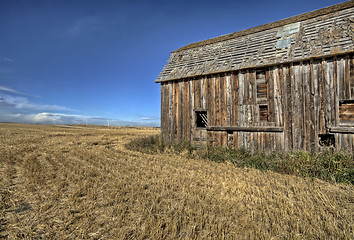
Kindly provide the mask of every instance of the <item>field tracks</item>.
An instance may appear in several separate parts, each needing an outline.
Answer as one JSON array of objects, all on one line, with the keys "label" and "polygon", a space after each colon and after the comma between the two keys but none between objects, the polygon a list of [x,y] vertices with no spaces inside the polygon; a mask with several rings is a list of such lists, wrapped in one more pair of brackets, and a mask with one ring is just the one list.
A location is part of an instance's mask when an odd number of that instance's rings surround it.
[{"label": "field tracks", "polygon": [[170,153],[148,154],[127,150],[123,145],[132,139],[158,133],[159,129],[147,128],[67,127],[39,125],[0,124],[0,239],[189,239],[352,239],[354,231],[354,190],[352,185],[340,184],[332,184],[318,180],[314,180],[245,168],[240,169],[226,163],[218,163],[200,159],[190,159]]}]

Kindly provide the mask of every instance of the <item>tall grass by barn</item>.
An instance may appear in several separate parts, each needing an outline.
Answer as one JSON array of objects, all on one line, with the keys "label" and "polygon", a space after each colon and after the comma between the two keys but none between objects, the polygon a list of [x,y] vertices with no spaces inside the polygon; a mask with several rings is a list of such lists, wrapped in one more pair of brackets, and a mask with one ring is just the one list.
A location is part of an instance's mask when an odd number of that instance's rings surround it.
[{"label": "tall grass by barn", "polygon": [[264,171],[268,170],[283,174],[289,174],[303,177],[316,178],[335,183],[345,183],[354,184],[354,155],[349,155],[342,152],[336,152],[329,148],[321,152],[315,152],[297,151],[285,153],[286,152],[274,152],[270,154],[266,154],[262,152],[253,153],[242,148],[237,150],[233,149],[218,147],[208,147],[196,148],[186,142],[179,144],[165,144],[158,135],[145,137],[140,139],[134,139],[125,146],[130,149],[154,154],[169,151],[177,153],[183,153],[186,157],[203,158],[218,162],[229,162],[238,167],[250,167]]}]

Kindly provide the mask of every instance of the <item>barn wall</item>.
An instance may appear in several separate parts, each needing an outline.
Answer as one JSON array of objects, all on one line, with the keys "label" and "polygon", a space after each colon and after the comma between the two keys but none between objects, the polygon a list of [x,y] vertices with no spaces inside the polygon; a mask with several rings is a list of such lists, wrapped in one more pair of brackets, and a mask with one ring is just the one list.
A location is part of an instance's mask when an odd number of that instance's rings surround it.
[{"label": "barn wall", "polygon": [[[167,142],[174,142],[189,141],[196,145],[218,145],[264,151],[301,149],[306,150],[318,150],[322,147],[319,142],[319,135],[322,143],[328,138],[334,137],[335,149],[353,152],[354,148],[354,102],[349,100],[354,100],[354,66],[353,53],[348,55],[331,58],[311,60],[258,69],[249,69],[161,83],[161,126],[163,139]],[[196,126],[197,111],[206,111],[208,118],[208,126],[204,128]]]}]

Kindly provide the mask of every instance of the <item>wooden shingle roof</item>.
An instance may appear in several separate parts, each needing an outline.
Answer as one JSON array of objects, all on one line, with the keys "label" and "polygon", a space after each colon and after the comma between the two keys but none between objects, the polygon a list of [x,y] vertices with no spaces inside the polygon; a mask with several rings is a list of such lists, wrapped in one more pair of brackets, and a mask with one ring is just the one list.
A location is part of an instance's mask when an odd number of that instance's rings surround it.
[{"label": "wooden shingle roof", "polygon": [[255,67],[259,67],[307,59],[315,57],[352,52],[354,51],[354,1],[349,1],[343,3],[285,19],[253,28],[190,44],[171,53],[170,58],[156,80],[156,82],[161,82],[184,78]]}]

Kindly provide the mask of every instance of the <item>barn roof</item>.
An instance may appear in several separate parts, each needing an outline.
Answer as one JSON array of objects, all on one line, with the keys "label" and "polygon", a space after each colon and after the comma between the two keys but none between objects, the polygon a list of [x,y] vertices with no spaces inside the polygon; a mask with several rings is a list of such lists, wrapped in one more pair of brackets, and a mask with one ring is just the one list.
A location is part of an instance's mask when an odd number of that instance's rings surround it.
[{"label": "barn roof", "polygon": [[296,61],[318,57],[353,52],[354,50],[354,1],[349,1],[303,14],[245,30],[202,41],[187,45],[173,52],[155,82],[161,82],[210,74],[237,70],[246,68],[267,66],[282,63]]}]

